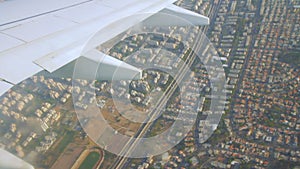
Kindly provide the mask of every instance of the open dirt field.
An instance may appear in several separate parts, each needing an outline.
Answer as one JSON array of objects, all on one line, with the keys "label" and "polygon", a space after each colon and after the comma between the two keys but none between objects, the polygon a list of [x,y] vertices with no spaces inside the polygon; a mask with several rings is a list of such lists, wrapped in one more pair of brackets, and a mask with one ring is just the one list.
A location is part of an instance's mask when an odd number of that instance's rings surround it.
[{"label": "open dirt field", "polygon": [[71,168],[75,162],[84,150],[85,150],[86,146],[87,145],[89,144],[88,139],[83,140],[79,138],[77,138],[73,141],[75,142],[70,143],[65,150],[60,156],[58,159],[51,168],[51,169],[66,168]]}]

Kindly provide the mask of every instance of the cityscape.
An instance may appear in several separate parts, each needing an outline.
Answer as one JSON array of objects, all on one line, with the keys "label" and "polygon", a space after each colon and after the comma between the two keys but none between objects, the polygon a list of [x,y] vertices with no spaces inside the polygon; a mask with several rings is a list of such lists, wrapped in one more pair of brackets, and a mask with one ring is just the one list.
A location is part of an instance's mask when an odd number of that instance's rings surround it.
[{"label": "cityscape", "polygon": [[[177,0],[176,5],[208,17],[211,23],[206,26],[181,27],[177,26],[163,27],[150,27],[140,33],[134,33],[135,28],[130,29],[118,36],[118,43],[108,42],[100,46],[99,49],[116,58],[137,67],[150,66],[143,71],[142,78],[138,80],[105,81],[87,80],[56,77],[45,71],[39,73],[18,84],[0,97],[0,147],[23,159],[38,169],[87,169],[91,168],[110,169],[120,168],[137,169],[190,169],[206,168],[243,169],[300,169],[300,7],[300,3],[295,0]],[[98,133],[103,133],[108,129],[97,118],[100,111],[102,118],[114,129],[115,135],[120,134],[135,138],[156,136],[166,131],[175,123],[179,121],[183,128],[171,130],[172,134],[158,146],[163,146],[177,138],[183,138],[169,150],[157,155],[148,155],[142,158],[129,158],[130,153],[140,144],[131,139],[122,140],[112,137],[102,141]],[[123,157],[106,150],[123,147],[119,152]],[[190,43],[201,43],[193,49]],[[100,147],[101,143],[105,141],[105,148]],[[208,121],[210,116],[214,116],[214,120]],[[156,145],[146,150],[151,151]],[[213,94],[218,93],[218,98]],[[148,123],[142,122],[149,119]],[[219,67],[213,65],[218,63]],[[74,61],[70,67],[74,66]]]}]

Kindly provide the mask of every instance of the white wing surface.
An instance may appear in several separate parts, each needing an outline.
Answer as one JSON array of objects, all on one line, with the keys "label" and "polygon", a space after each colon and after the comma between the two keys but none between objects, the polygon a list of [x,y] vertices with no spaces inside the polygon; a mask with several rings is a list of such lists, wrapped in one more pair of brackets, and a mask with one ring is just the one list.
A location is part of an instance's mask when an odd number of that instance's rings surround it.
[{"label": "white wing surface", "polygon": [[[0,1],[0,10],[2,14],[0,18],[0,78],[13,84],[16,84],[33,75],[43,70],[52,72],[58,69],[79,57],[83,47],[88,39],[96,32],[123,18],[128,18],[117,25],[112,25],[110,29],[105,29],[104,35],[102,43],[110,39],[134,25],[148,18],[157,24],[167,22],[161,22],[154,14],[158,12],[162,12],[174,15],[180,15],[185,19],[187,19],[196,24],[208,24],[208,18],[184,9],[178,7],[172,4],[175,0],[111,0],[46,0],[48,1],[33,0],[21,1],[16,0],[12,1]],[[0,84],[0,94],[3,94],[11,85],[7,85]],[[134,73],[141,73],[140,70]],[[112,63],[112,67],[116,66]],[[167,18],[160,18],[165,20]],[[123,77],[125,79],[130,77]]]},{"label": "white wing surface", "polygon": [[[0,1],[0,75],[0,96],[8,90],[14,85],[43,70],[46,70],[51,73],[61,68],[65,65],[76,59],[81,60],[80,64],[84,67],[96,67],[100,63],[105,75],[100,75],[95,78],[100,79],[110,79],[117,67],[121,74],[115,75],[118,79],[131,79],[135,73],[141,75],[141,70],[93,49],[84,56],[80,56],[82,50],[88,40],[101,29],[103,35],[98,45],[112,38],[138,23],[147,19],[148,23],[156,25],[174,25],[182,23],[158,17],[155,13],[164,13],[177,16],[185,19],[196,25],[206,25],[210,22],[207,17],[192,12],[173,5],[174,0],[42,0],[25,0],[27,1],[14,0]],[[33,167],[4,150],[0,148],[0,168],[33,168]],[[82,76],[87,77],[82,71]]]}]

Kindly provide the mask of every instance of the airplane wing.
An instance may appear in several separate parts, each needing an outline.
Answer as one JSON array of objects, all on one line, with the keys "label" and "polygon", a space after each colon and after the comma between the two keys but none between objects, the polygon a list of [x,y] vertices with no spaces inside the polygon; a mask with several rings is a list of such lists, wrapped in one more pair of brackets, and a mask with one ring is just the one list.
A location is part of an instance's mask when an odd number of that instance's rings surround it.
[{"label": "airplane wing", "polygon": [[0,149],[0,168],[3,169],[34,169],[34,167],[21,159],[7,151],[1,148]]},{"label": "airplane wing", "polygon": [[[51,73],[79,57],[83,47],[87,40],[95,33],[122,18],[128,18],[116,26],[112,25],[109,29],[105,29],[104,37],[101,42],[104,42],[123,32],[123,31],[148,18],[150,23],[155,24],[167,24],[172,25],[181,23],[168,21],[164,18],[157,17],[154,13],[165,13],[179,16],[184,18],[197,25],[206,25],[210,22],[208,18],[176,6],[172,4],[176,0],[128,0],[124,1],[118,0],[50,0],[45,1],[35,0],[20,1],[16,0],[11,1],[5,0],[0,2],[0,10],[2,14],[0,20],[0,96],[12,86],[41,71],[46,70]],[[141,74],[140,70],[130,65],[122,64],[125,65],[124,69],[130,69],[132,73]],[[111,65],[112,69],[116,68],[116,59],[106,59],[106,66]],[[82,56],[94,63],[98,62],[94,59],[89,59],[88,56]],[[142,13],[139,17],[129,17]],[[125,80],[127,75],[123,75]],[[112,58],[106,55],[105,57]]]},{"label": "airplane wing", "polygon": [[[114,58],[93,49],[85,56],[80,56],[82,50],[86,42],[94,34],[100,30],[104,31],[99,45],[107,41],[147,18],[149,24],[160,25],[180,25],[186,23],[175,22],[166,18],[157,17],[156,13],[164,13],[181,17],[196,25],[207,25],[210,20],[206,17],[173,5],[176,0],[68,0],[28,0],[24,1],[14,0],[2,0],[0,3],[0,12],[1,10],[0,22],[0,96],[8,90],[14,85],[39,72],[45,70],[51,73],[56,71],[72,61],[79,58],[83,67],[89,67],[96,66],[101,62],[104,66],[105,76],[96,77],[100,80],[108,79],[112,76],[113,70],[120,67],[130,73],[118,75],[118,78],[123,79],[132,77],[132,74],[141,74],[141,70]],[[30,169],[32,167],[22,161],[15,160],[17,157],[11,155],[7,151],[0,149],[0,161],[0,167],[21,168],[23,165]],[[9,166],[9,160],[5,163],[1,161],[5,160],[4,156],[14,161],[13,165]],[[120,18],[126,18],[121,23]],[[111,24],[116,22],[119,21],[117,25]]]}]

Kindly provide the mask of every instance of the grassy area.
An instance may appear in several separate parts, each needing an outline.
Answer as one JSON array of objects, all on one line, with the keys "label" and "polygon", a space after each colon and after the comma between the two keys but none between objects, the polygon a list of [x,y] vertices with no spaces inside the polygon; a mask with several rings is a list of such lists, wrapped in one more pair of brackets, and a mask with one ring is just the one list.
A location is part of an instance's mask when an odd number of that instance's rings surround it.
[{"label": "grassy area", "polygon": [[251,3],[253,6],[260,6],[261,2],[258,0],[252,0]]},{"label": "grassy area", "polygon": [[286,53],[284,52],[281,56],[280,54],[279,60],[282,62],[289,64],[293,66],[300,67],[300,51],[297,51],[293,52]]},{"label": "grassy area", "polygon": [[206,98],[203,105],[203,111],[207,111],[211,110],[210,105],[211,107],[211,99]]},{"label": "grassy area", "polygon": [[223,117],[220,121],[217,129],[208,140],[207,143],[209,143],[213,145],[215,145],[219,143],[224,141],[229,135],[229,131],[228,133],[227,127],[225,123]]},{"label": "grassy area", "polygon": [[35,117],[36,116],[32,113],[34,112],[39,108],[40,108],[43,102],[42,100],[44,100],[38,96],[35,95],[35,99],[33,99],[33,101],[25,106],[24,110],[26,111],[23,111],[24,115],[27,115],[28,117],[33,116]]},{"label": "grassy area", "polygon": [[237,32],[236,30],[235,36],[233,42],[233,46],[238,46],[240,36],[241,37],[243,37],[243,32],[245,28],[246,23],[246,19],[240,19],[242,18],[238,19],[237,25],[236,28]]},{"label": "grassy area", "polygon": [[80,169],[92,169],[95,165],[99,159],[100,158],[100,154],[96,152],[91,152],[82,163],[79,168]]},{"label": "grassy area", "polygon": [[191,48],[189,48],[184,54],[182,58],[183,61],[186,61],[188,57],[192,54],[195,54],[190,52],[193,52]]},{"label": "grassy area", "polygon": [[286,110],[282,108],[281,109],[278,105],[274,105],[269,109],[268,110],[265,117],[262,119],[259,120],[264,124],[265,124],[270,127],[273,127],[282,128],[283,126],[284,125],[277,122],[279,121],[281,117],[280,115],[282,112],[286,112]]},{"label": "grassy area", "polygon": [[100,169],[104,169],[111,168],[111,167],[114,163],[117,158],[118,157],[114,154],[109,152],[110,151],[105,151],[105,159],[110,159],[108,160],[104,160],[100,166]]},{"label": "grassy area", "polygon": [[39,157],[39,165],[43,167],[44,168],[49,168],[49,166],[52,166],[57,159],[69,144],[70,143],[73,141],[75,135],[75,131],[65,131],[63,135],[59,135],[58,138],[62,137],[59,141],[58,139],[51,148],[51,149],[44,154],[41,154]]},{"label": "grassy area", "polygon": [[60,142],[55,149],[57,150],[54,152],[58,152],[59,154],[63,152],[66,147],[67,147],[69,143],[71,143],[74,138],[75,132],[76,131],[66,131],[64,135],[62,140]]},{"label": "grassy area", "polygon": [[299,167],[300,165],[300,163],[298,162],[294,162],[281,160],[277,160],[279,161],[276,161],[273,163],[272,164],[270,167],[270,168],[283,169],[295,169]]}]

